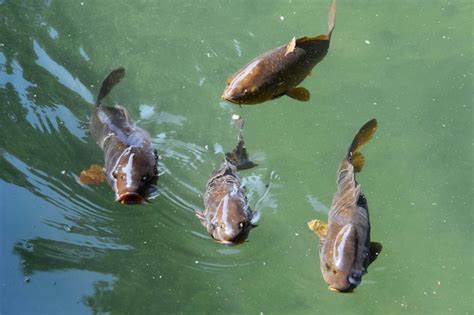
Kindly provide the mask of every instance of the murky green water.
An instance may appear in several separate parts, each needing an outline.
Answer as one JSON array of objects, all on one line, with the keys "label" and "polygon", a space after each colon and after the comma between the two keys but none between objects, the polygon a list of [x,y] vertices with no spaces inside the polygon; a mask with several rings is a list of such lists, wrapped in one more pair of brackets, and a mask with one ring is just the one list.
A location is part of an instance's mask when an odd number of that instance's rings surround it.
[{"label": "murky green water", "polygon": [[[473,314],[473,262],[473,45],[472,1],[338,1],[337,25],[329,55],[302,84],[313,93],[310,103],[301,103],[285,97],[259,106],[239,107],[219,101],[227,77],[253,57],[294,37],[324,33],[329,1],[46,1],[0,1],[0,205],[0,314],[79,314],[83,313],[142,314],[173,313],[272,314]],[[363,150],[368,163],[358,178],[369,200],[373,239],[384,244],[384,250],[354,294],[338,294],[328,291],[319,271],[317,239],[305,225],[312,218],[325,219],[335,188],[335,169],[355,131],[372,116],[380,121],[376,138]],[[107,185],[87,187],[78,183],[78,173],[92,163],[102,163],[102,153],[86,132],[92,101],[105,74],[121,64],[127,69],[126,77],[107,100],[109,104],[124,104],[140,126],[148,130],[161,156],[159,191],[152,204],[126,207],[113,202],[113,193]],[[257,204],[262,214],[258,227],[251,232],[248,243],[227,248],[212,241],[192,212],[202,207],[202,195],[209,173],[223,159],[218,147],[231,150],[237,137],[228,120],[234,111],[246,119],[245,142],[258,167],[242,172],[252,206]]]}]

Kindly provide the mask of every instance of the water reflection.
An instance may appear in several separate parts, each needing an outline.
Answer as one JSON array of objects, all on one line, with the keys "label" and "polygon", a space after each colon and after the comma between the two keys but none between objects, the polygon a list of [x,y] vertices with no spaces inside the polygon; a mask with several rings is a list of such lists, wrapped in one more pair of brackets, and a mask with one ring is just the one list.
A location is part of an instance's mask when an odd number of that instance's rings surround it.
[{"label": "water reflection", "polygon": [[77,93],[87,102],[91,104],[93,103],[93,97],[91,92],[82,84],[78,78],[73,76],[67,69],[60,65],[51,58],[35,39],[33,42],[33,48],[37,56],[36,62],[39,66],[43,68],[56,78],[58,82],[73,91]]}]

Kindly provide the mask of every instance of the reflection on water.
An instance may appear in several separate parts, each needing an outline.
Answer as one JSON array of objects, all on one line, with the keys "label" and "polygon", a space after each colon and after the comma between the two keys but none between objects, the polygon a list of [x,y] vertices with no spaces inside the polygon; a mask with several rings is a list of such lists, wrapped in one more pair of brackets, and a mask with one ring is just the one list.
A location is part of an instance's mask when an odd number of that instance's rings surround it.
[{"label": "reflection on water", "polygon": [[57,81],[69,89],[77,93],[87,102],[91,104],[93,103],[93,99],[92,94],[79,80],[71,75],[65,68],[54,61],[46,52],[35,39],[33,42],[33,48],[37,56],[36,63],[47,71],[57,79]]}]

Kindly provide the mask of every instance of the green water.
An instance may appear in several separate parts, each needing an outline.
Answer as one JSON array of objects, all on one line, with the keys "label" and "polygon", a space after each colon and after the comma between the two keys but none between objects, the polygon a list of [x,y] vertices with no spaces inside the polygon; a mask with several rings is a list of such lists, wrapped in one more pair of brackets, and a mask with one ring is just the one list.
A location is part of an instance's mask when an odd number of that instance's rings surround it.
[{"label": "green water", "polygon": [[[124,1],[0,0],[0,314],[83,314],[87,313],[142,314],[172,313],[202,314],[472,314],[474,249],[473,242],[473,1],[338,1],[337,21],[329,53],[303,84],[313,95],[308,104],[284,97],[261,105],[241,108],[219,101],[227,77],[256,55],[299,36],[325,33],[328,1],[229,1]],[[372,239],[381,242],[385,248],[353,294],[338,294],[328,290],[319,270],[317,239],[305,226],[308,219],[325,219],[334,192],[336,168],[356,130],[374,116],[380,124],[376,136],[363,150],[367,164],[358,178],[368,199],[372,225]],[[148,130],[161,157],[159,189],[151,204],[127,207],[114,202],[113,191],[106,185],[86,187],[78,183],[78,173],[91,164],[103,162],[102,154],[87,132],[92,101],[105,74],[121,64],[127,71],[126,77],[107,99],[108,104],[124,104],[138,125]],[[209,174],[223,159],[219,149],[230,150],[236,143],[236,134],[228,122],[234,111],[246,119],[245,140],[251,156],[260,166],[241,172],[251,205],[259,208],[262,217],[244,245],[229,248],[213,242],[192,212],[202,208],[202,194]]]}]

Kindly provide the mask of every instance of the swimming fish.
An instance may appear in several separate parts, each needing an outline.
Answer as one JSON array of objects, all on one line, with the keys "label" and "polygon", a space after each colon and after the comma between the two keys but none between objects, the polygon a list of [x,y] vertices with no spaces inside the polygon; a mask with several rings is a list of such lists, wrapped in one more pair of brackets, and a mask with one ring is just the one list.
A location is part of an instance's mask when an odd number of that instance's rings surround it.
[{"label": "swimming fish", "polygon": [[238,146],[230,153],[226,153],[224,160],[218,169],[213,171],[207,183],[204,198],[205,212],[198,211],[194,212],[208,232],[216,241],[226,245],[235,245],[244,242],[247,238],[251,229],[256,226],[260,213],[252,211],[249,206],[245,193],[245,189],[242,185],[238,170],[251,168],[256,165],[248,159],[248,155],[244,143],[242,135],[243,121],[240,116],[234,115],[232,118],[233,123],[239,129]]},{"label": "swimming fish", "polygon": [[226,87],[221,98],[230,102],[237,104],[257,104],[286,95],[292,98],[302,101],[307,101],[311,98],[309,91],[303,87],[297,87],[311,72],[314,66],[320,62],[327,54],[329,47],[331,36],[335,26],[336,2],[337,1],[333,0],[328,16],[328,33],[323,35],[312,37],[305,36],[297,39],[293,38],[290,42],[265,53],[257,57],[234,74],[228,79]]},{"label": "swimming fish", "polygon": [[114,86],[122,80],[125,74],[125,69],[121,67],[112,71],[103,82],[92,113],[90,125],[91,134],[99,146],[104,152],[105,168],[94,164],[87,170],[81,172],[80,177],[81,182],[89,184],[103,182],[105,179],[115,192],[117,202],[124,204],[133,204],[142,203],[152,192],[156,191],[156,186],[158,179],[157,163],[158,159],[157,152],[152,146],[149,134],[143,129],[138,127],[132,122],[126,109],[120,106],[110,107],[102,105],[102,100],[107,96]]},{"label": "swimming fish", "polygon": [[364,164],[364,157],[358,150],[373,137],[377,127],[377,120],[371,119],[357,133],[348,149],[345,157],[340,163],[337,173],[337,183],[338,189],[334,196],[328,216],[328,223],[318,220],[308,221],[308,226],[320,239],[319,245],[320,267],[323,277],[329,286],[330,290],[345,292],[350,292],[360,284],[362,276],[367,272],[367,268],[377,257],[383,248],[381,244],[370,241],[370,225],[367,201],[360,186],[355,179],[355,173],[360,172]]}]

